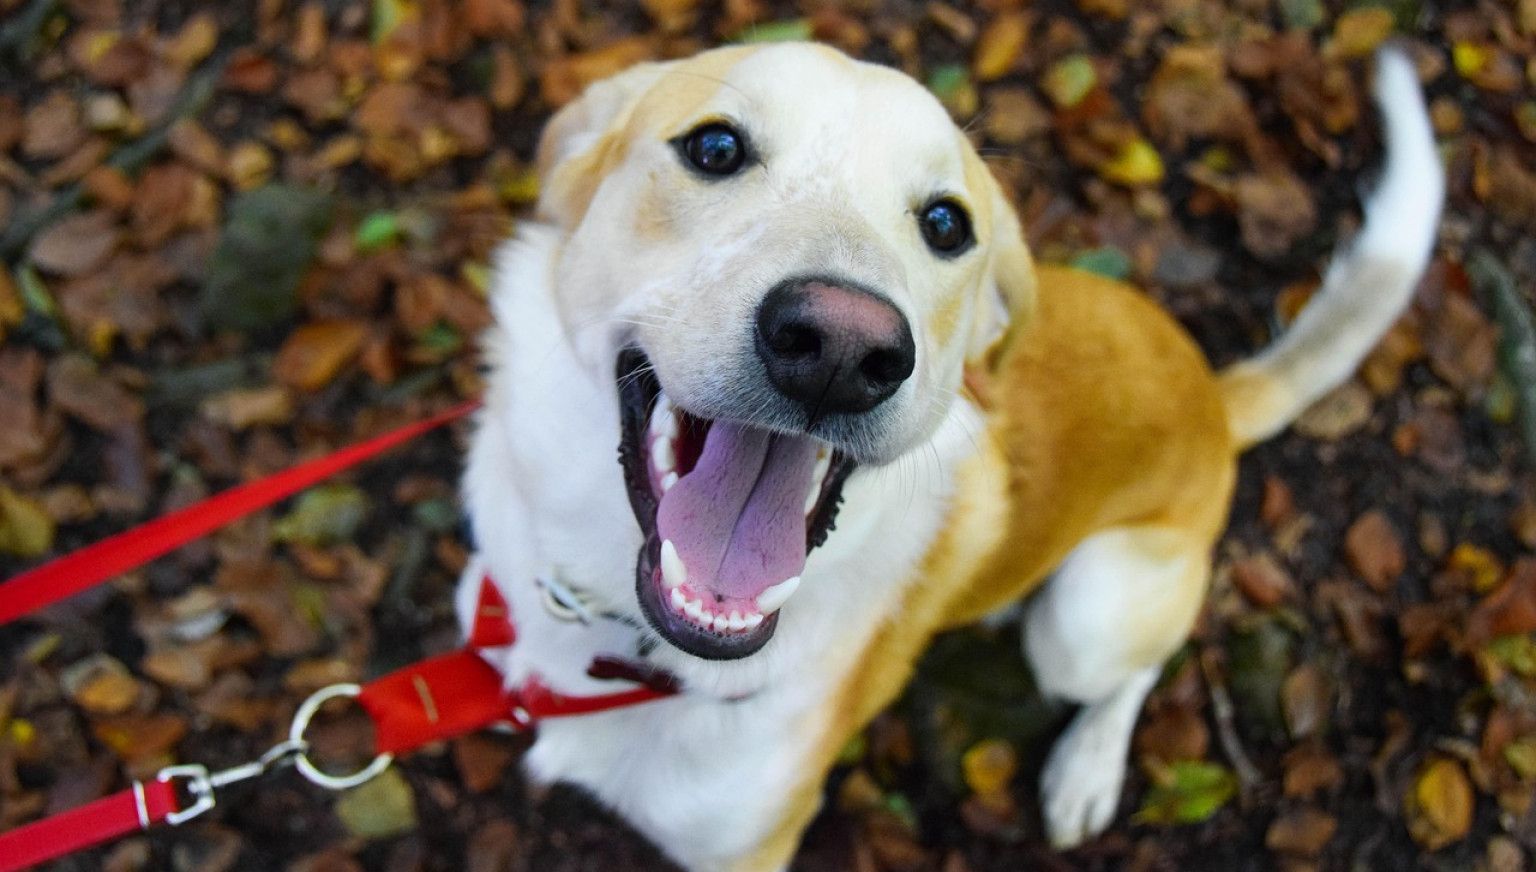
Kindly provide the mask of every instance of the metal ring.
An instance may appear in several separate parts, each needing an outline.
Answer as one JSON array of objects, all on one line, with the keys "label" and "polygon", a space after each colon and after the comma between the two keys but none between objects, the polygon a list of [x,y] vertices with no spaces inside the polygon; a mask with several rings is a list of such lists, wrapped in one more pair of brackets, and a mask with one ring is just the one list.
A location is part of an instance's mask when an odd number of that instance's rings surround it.
[{"label": "metal ring", "polygon": [[[387,753],[378,754],[367,766],[355,773],[345,776],[332,776],[319,769],[308,757],[304,750],[299,750],[294,758],[295,767],[309,782],[334,791],[346,790],[360,785],[375,778],[391,765],[394,755]],[[312,719],[322,705],[332,699],[344,697],[355,699],[361,695],[362,687],[356,684],[339,684],[320,689],[303,702],[295,714],[289,733],[289,747],[308,748],[304,735]]]}]

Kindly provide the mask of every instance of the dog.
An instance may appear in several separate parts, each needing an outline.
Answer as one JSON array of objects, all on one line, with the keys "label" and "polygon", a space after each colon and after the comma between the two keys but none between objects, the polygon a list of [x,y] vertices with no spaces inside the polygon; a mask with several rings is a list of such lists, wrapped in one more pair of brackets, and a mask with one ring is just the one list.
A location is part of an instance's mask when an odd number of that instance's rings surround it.
[{"label": "dog", "polygon": [[593,85],[550,120],[537,152],[542,191],[535,214],[498,253],[491,299],[496,324],[483,341],[488,380],[462,483],[476,549],[457,596],[461,619],[472,626],[481,579],[490,578],[517,620],[517,643],[485,652],[512,687],[532,676],[565,694],[612,693],[616,681],[588,674],[595,657],[618,656],[676,681],[682,692],[641,706],[545,722],[524,761],[532,780],[581,786],[689,870],[777,870],[789,865],[839,748],[899,693],[930,637],[1024,601],[1023,646],[1044,693],[1081,706],[1050,752],[1039,785],[1046,834],[1056,846],[1073,847],[1108,827],[1119,801],[1134,721],[1165,660],[1187,639],[1207,589],[1213,546],[1225,526],[1240,451],[1277,432],[1348,376],[1407,306],[1433,244],[1445,184],[1415,71],[1402,52],[1383,50],[1374,84],[1388,148],[1358,236],[1330,265],[1319,292],[1267,351],[1217,373],[1177,322],[1135,289],[1094,274],[1034,264],[1006,195],[938,101],[906,75],[810,43],[720,48],[684,60],[642,64]]}]

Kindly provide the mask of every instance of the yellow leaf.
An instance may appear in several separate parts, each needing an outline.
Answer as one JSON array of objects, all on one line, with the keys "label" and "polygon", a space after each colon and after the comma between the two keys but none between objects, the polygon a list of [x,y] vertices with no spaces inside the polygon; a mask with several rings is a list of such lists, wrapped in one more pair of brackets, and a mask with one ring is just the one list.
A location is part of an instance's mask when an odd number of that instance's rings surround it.
[{"label": "yellow leaf", "polygon": [[1457,41],[1452,48],[1452,58],[1454,67],[1463,78],[1474,79],[1485,70],[1492,59],[1492,53],[1487,47],[1476,43],[1465,41]]},{"label": "yellow leaf", "polygon": [[1165,169],[1160,154],[1146,139],[1138,137],[1124,144],[1113,158],[1099,168],[1099,174],[1107,180],[1128,186],[1135,186],[1155,184],[1164,179]]},{"label": "yellow leaf", "polygon": [[1393,16],[1388,9],[1380,7],[1363,7],[1346,12],[1336,22],[1333,37],[1333,46],[1339,55],[1346,58],[1357,58],[1369,55],[1391,34],[1394,26]]},{"label": "yellow leaf", "polygon": [[52,546],[54,534],[54,522],[40,504],[0,485],[0,551],[22,557],[38,557],[48,552]]},{"label": "yellow leaf", "polygon": [[1426,850],[1435,851],[1461,840],[1467,835],[1471,827],[1475,801],[1471,785],[1461,764],[1448,758],[1435,758],[1422,768],[1405,800],[1405,812],[1410,835]]},{"label": "yellow leaf", "polygon": [[979,37],[973,63],[973,71],[976,78],[984,82],[1001,78],[1010,71],[1023,50],[1028,34],[1029,17],[1021,12],[1001,13],[991,21]]},{"label": "yellow leaf", "polygon": [[1474,590],[1479,593],[1485,593],[1492,590],[1503,578],[1504,568],[1498,559],[1489,550],[1469,543],[1463,543],[1456,546],[1451,553],[1447,562],[1448,567],[1466,576],[1470,581]]},{"label": "yellow leaf", "polygon": [[1009,742],[997,739],[988,739],[973,745],[962,757],[961,763],[966,785],[976,794],[985,796],[1005,792],[1017,769],[1017,756]]}]

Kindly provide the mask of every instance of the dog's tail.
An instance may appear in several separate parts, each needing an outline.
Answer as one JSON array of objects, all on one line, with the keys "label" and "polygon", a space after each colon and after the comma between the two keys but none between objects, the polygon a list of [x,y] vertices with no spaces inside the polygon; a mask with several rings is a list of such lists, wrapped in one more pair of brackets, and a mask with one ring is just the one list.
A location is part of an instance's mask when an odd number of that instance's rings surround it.
[{"label": "dog's tail", "polygon": [[1413,292],[1431,254],[1444,194],[1444,175],[1414,66],[1400,49],[1386,47],[1378,53],[1375,92],[1385,129],[1386,155],[1378,184],[1364,202],[1364,224],[1355,240],[1333,259],[1320,289],[1283,335],[1256,357],[1232,366],[1220,374],[1220,387],[1234,438],[1242,448],[1264,440],[1287,426],[1314,401],[1346,380],[1409,304]]}]

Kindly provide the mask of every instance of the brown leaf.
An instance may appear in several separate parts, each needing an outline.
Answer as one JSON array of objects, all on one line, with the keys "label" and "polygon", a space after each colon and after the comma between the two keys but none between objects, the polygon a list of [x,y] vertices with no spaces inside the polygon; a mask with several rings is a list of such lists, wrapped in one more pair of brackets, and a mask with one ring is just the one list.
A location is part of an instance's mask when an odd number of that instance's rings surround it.
[{"label": "brown leaf", "polygon": [[1286,755],[1284,760],[1283,791],[1286,797],[1309,797],[1321,791],[1336,789],[1344,784],[1344,771],[1337,759],[1318,742],[1309,742],[1298,746]]},{"label": "brown leaf", "polygon": [[1497,637],[1536,632],[1536,559],[1526,557],[1518,560],[1511,569],[1507,581],[1475,606],[1467,622],[1468,642],[1479,646]]},{"label": "brown leaf", "polygon": [[124,715],[93,721],[92,734],[122,759],[130,764],[140,761],[153,760],[169,753],[187,732],[187,724],[184,717],[171,713],[146,715]]},{"label": "brown leaf", "polygon": [[1209,746],[1209,731],[1203,717],[1189,705],[1161,705],[1150,711],[1135,736],[1135,750],[1137,758],[1150,758],[1164,765],[1182,761],[1204,760]]},{"label": "brown leaf", "polygon": [[1489,382],[1495,372],[1498,329],[1470,299],[1452,291],[1447,291],[1433,297],[1431,302],[1425,304],[1426,315],[1422,339],[1432,370],[1453,387],[1462,392],[1480,392]]},{"label": "brown leaf", "polygon": [[368,333],[368,326],[365,322],[332,320],[302,325],[290,335],[279,351],[273,365],[273,375],[280,382],[305,391],[315,391],[331,382],[339,373],[360,351]]},{"label": "brown leaf", "polygon": [[83,711],[94,715],[112,715],[124,713],[138,700],[140,692],[138,683],[124,664],[102,653],[70,666],[61,677],[61,681],[70,697]]},{"label": "brown leaf", "polygon": [[34,240],[30,254],[34,263],[45,271],[67,276],[79,275],[90,271],[101,264],[117,245],[121,236],[113,215],[105,210],[94,210],[67,217],[48,228]]},{"label": "brown leaf", "polygon": [[482,824],[470,838],[465,858],[465,872],[497,872],[519,868],[524,859],[521,849],[521,840],[517,826],[508,819],[495,819]]},{"label": "brown leaf", "polygon": [[1419,772],[1404,800],[1404,810],[1410,835],[1428,851],[1437,851],[1466,837],[1471,828],[1475,803],[1472,787],[1461,764],[1449,758],[1437,757],[1430,760]]},{"label": "brown leaf", "polygon": [[1232,567],[1233,581],[1246,598],[1255,605],[1264,608],[1271,608],[1295,595],[1295,583],[1289,573],[1270,552],[1264,551],[1235,562]]},{"label": "brown leaf", "polygon": [[1261,258],[1275,258],[1287,253],[1297,241],[1315,228],[1317,220],[1316,206],[1310,188],[1290,172],[1272,171],[1264,174],[1247,174],[1237,180],[1234,191],[1243,242],[1250,251]]},{"label": "brown leaf", "polygon": [[478,794],[487,792],[499,785],[504,774],[516,756],[513,746],[503,737],[485,733],[474,733],[454,740],[452,749],[455,766],[466,788],[472,793]]},{"label": "brown leaf", "polygon": [[23,118],[21,149],[27,156],[35,158],[58,158],[70,153],[85,141],[86,131],[81,121],[80,107],[76,101],[63,91],[55,90],[28,110]]},{"label": "brown leaf", "polygon": [[1345,535],[1345,554],[1352,570],[1377,592],[1386,593],[1392,589],[1407,565],[1400,534],[1381,511],[1371,510],[1362,515],[1350,526]]},{"label": "brown leaf", "polygon": [[554,107],[560,107],[571,101],[588,85],[600,79],[607,78],[630,66],[655,57],[656,46],[650,37],[633,36],[619,39],[599,48],[554,59],[544,67],[540,79],[541,92],[546,102]]},{"label": "brown leaf", "polygon": [[116,382],[100,373],[88,359],[78,354],[68,354],[54,360],[48,367],[47,384],[50,398],[57,407],[98,430],[111,431],[123,425],[135,423],[142,419],[145,411],[143,402]]},{"label": "brown leaf", "polygon": [[184,70],[189,69],[199,63],[210,54],[216,46],[218,38],[218,26],[215,18],[211,12],[199,12],[189,17],[171,41],[163,50],[163,55],[173,64]]},{"label": "brown leaf", "polygon": [[1299,666],[1286,677],[1281,690],[1282,707],[1288,730],[1293,739],[1300,740],[1319,733],[1323,728],[1328,717],[1333,696],[1327,679],[1315,665],[1307,663]]},{"label": "brown leaf", "polygon": [[273,60],[255,48],[243,47],[232,53],[224,74],[224,84],[233,90],[254,94],[264,94],[270,92],[277,83],[279,72]]},{"label": "brown leaf", "polygon": [[1266,833],[1265,842],[1266,847],[1278,853],[1313,857],[1318,856],[1332,839],[1337,830],[1337,821],[1333,816],[1313,807],[1307,806],[1283,814],[1274,821]]},{"label": "brown leaf", "polygon": [[511,47],[501,42],[492,46],[491,54],[493,65],[493,71],[491,83],[487,93],[487,98],[493,108],[503,111],[513,108],[521,101],[526,89],[526,83],[524,71]]}]

